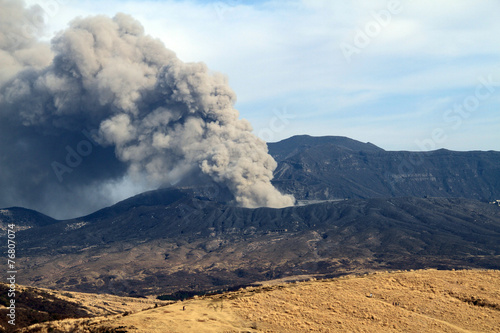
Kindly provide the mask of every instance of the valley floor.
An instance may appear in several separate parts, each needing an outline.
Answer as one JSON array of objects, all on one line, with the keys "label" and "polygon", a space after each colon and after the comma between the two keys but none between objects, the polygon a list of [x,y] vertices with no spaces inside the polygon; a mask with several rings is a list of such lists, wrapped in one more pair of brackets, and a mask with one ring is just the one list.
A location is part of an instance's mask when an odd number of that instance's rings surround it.
[{"label": "valley floor", "polygon": [[294,283],[268,282],[259,287],[250,287],[234,292],[211,296],[201,297],[128,313],[90,319],[67,320],[32,326],[22,332],[237,332],[457,332],[500,332],[500,271],[486,270],[469,270],[453,271],[421,270],[402,272],[383,272],[360,276],[353,276],[324,280],[314,280]]}]

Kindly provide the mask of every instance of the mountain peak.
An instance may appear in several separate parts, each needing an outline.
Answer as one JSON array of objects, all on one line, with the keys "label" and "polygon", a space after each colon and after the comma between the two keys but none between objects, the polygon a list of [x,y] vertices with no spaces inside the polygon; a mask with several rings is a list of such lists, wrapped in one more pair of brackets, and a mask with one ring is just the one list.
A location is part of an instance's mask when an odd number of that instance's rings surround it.
[{"label": "mountain peak", "polygon": [[313,146],[336,146],[340,148],[357,152],[383,152],[384,150],[371,143],[364,143],[347,137],[339,136],[320,136],[318,137],[306,135],[296,135],[278,142],[272,143],[268,143],[269,153],[278,161],[287,158],[295,152]]},{"label": "mountain peak", "polygon": [[33,210],[20,207],[11,207],[7,208],[0,209],[0,236],[7,235],[7,225],[11,224],[15,224],[17,230],[22,230],[31,228],[36,227],[41,227],[56,223],[59,222],[58,221],[50,217],[38,212]]}]

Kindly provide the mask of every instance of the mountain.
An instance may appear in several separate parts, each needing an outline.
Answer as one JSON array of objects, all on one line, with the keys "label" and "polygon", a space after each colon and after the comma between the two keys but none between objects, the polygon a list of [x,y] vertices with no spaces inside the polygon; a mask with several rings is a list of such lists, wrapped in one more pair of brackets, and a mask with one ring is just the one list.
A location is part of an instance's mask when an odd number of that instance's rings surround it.
[{"label": "mountain", "polygon": [[202,196],[200,190],[186,189],[164,189],[145,193],[84,217],[31,228],[17,232],[17,241],[24,246],[19,265],[24,268],[19,283],[68,290],[129,295],[170,294],[180,290],[193,291],[220,289],[286,276],[306,274],[344,274],[348,272],[378,269],[414,269],[427,267],[450,268],[500,268],[500,207],[468,199],[434,198],[419,198],[357,199],[275,209],[268,208],[250,209],[236,207]]},{"label": "mountain", "polygon": [[442,197],[462,197],[485,201],[500,199],[500,152],[488,151],[455,152],[443,149],[427,152],[386,151],[369,143],[363,143],[343,137],[323,137],[295,136],[277,143],[269,143],[269,151],[278,163],[273,183],[283,192],[294,194],[297,199],[306,200],[319,200],[353,198],[396,197],[408,196],[423,197],[427,196]]},{"label": "mountain", "polygon": [[373,145],[342,137],[320,137],[299,136],[269,145],[269,149],[278,162],[275,181],[276,186],[300,199],[300,205],[279,209],[264,208],[250,209],[233,206],[231,194],[226,189],[213,185],[161,189],[143,193],[83,217],[59,221],[33,211],[20,208],[9,208],[0,211],[1,228],[12,222],[16,224],[16,240],[20,245],[17,265],[23,269],[18,282],[28,285],[76,291],[101,292],[131,296],[184,293],[227,288],[259,281],[304,274],[333,276],[370,270],[436,268],[500,268],[500,207],[483,202],[500,196],[500,152],[454,152],[443,150],[426,153],[386,151]]},{"label": "mountain", "polygon": [[46,226],[57,222],[57,220],[36,211],[19,207],[9,207],[11,208],[0,209],[0,236],[5,236],[7,233],[9,223],[10,224],[16,224],[16,230],[21,230],[33,228],[38,227]]},{"label": "mountain", "polygon": [[269,152],[277,161],[281,161],[300,152],[316,146],[335,148],[335,147],[356,152],[381,152],[385,150],[370,143],[363,143],[346,137],[336,136],[330,136],[314,137],[307,135],[297,135],[275,143],[268,143]]}]

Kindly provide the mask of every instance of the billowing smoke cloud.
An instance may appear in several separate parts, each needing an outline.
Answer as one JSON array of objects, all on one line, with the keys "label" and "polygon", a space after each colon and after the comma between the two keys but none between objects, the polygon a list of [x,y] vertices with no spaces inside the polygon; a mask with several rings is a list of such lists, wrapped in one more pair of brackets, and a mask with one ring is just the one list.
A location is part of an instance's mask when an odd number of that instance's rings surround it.
[{"label": "billowing smoke cloud", "polygon": [[206,179],[217,182],[231,190],[237,204],[247,207],[282,207],[294,204],[294,197],[282,195],[270,184],[276,163],[268,153],[266,144],[251,133],[251,126],[246,120],[242,120],[234,108],[235,96],[223,75],[212,73],[203,63],[183,63],[158,40],[144,34],[143,27],[130,16],[119,14],[112,19],[102,16],[74,20],[68,29],[58,34],[51,42],[53,55],[45,45],[30,40],[25,43],[9,44],[5,36],[20,29],[14,22],[4,24],[3,18],[26,15],[30,12],[10,1],[0,0],[2,20],[0,45],[2,49],[0,100],[0,206],[25,205],[60,217],[74,216],[109,203],[113,191],[136,191],[194,179]]},{"label": "billowing smoke cloud", "polygon": [[42,9],[36,6],[29,9],[24,9],[22,2],[18,1],[0,0],[0,86],[9,80],[25,67],[28,66],[39,69],[49,65],[53,56],[51,51],[49,45],[37,42],[37,38],[43,33],[43,16]]}]

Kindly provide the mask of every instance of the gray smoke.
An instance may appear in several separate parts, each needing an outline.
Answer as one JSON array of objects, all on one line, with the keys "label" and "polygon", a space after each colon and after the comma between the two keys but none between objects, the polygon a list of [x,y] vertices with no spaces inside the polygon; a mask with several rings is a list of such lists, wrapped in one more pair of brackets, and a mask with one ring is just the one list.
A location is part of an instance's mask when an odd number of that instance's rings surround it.
[{"label": "gray smoke", "polygon": [[16,75],[19,71],[28,66],[39,69],[48,66],[53,56],[49,46],[36,40],[43,32],[43,23],[41,20],[43,17],[42,9],[36,6],[29,9],[24,9],[22,2],[18,1],[0,0],[0,86]]},{"label": "gray smoke", "polygon": [[[13,16],[26,15],[37,8],[25,10],[15,2],[0,0],[2,16],[0,43],[2,50],[0,98],[0,206],[23,205],[60,217],[74,216],[108,204],[112,193],[126,189],[133,192],[195,179],[207,179],[227,187],[233,195],[236,203],[245,207],[282,207],[294,204],[294,197],[282,195],[270,183],[277,164],[268,153],[266,144],[251,133],[251,125],[234,110],[235,94],[229,87],[225,76],[212,72],[202,63],[183,63],[158,40],[144,34],[143,27],[130,16],[118,14],[112,19],[102,16],[75,19],[68,29],[58,34],[51,42],[52,53],[42,44],[32,39],[22,43],[9,44],[4,36],[20,31]],[[4,17],[13,22],[3,24]]]}]

